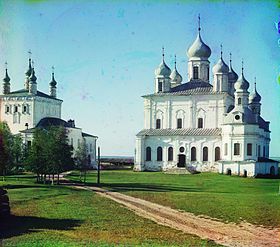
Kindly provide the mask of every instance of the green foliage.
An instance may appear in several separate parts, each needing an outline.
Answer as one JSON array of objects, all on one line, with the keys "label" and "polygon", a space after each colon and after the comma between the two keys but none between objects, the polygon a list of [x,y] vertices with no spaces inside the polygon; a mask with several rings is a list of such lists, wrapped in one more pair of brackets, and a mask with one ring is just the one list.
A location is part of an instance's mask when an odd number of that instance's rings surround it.
[{"label": "green foliage", "polygon": [[23,149],[21,137],[18,135],[14,135],[11,133],[9,128],[6,122],[0,122],[0,172],[4,178],[5,174],[15,169],[17,169],[22,162],[23,156]]},{"label": "green foliage", "polygon": [[27,163],[28,170],[29,170],[37,174],[37,178],[39,181],[39,174],[44,174],[42,175],[51,174],[60,174],[60,173],[73,168],[73,162],[72,155],[73,149],[68,143],[67,134],[65,128],[59,127],[51,127],[47,129],[36,129],[33,135],[33,139],[31,147],[28,152]]}]

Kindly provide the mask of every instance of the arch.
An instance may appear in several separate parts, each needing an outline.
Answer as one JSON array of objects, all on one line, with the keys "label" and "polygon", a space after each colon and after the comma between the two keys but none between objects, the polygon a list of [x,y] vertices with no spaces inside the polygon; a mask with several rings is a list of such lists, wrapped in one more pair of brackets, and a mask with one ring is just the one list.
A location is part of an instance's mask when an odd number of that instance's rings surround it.
[{"label": "arch", "polygon": [[197,148],[193,147],[191,149],[191,161],[196,161],[196,149]]},{"label": "arch", "polygon": [[147,147],[146,150],[146,161],[151,161],[151,147]]},{"label": "arch", "polygon": [[270,168],[270,175],[274,176],[275,174],[275,168],[276,167],[272,166]]},{"label": "arch", "polygon": [[245,177],[246,179],[247,175],[247,170],[244,170],[243,173],[243,177]]},{"label": "arch", "polygon": [[198,79],[199,77],[199,72],[198,68],[199,70],[198,66],[194,66],[193,69],[193,79]]},{"label": "arch", "polygon": [[208,147],[203,147],[203,161],[208,161]]},{"label": "arch", "polygon": [[228,167],[227,172],[226,174],[231,176],[232,172],[231,173],[231,168],[230,170]]},{"label": "arch", "polygon": [[162,161],[162,147],[158,147],[157,150],[157,161]]},{"label": "arch", "polygon": [[168,150],[168,161],[173,161],[173,147],[169,147]]},{"label": "arch", "polygon": [[215,161],[217,161],[221,159],[220,156],[220,147],[216,147],[215,150]]},{"label": "arch", "polygon": [[177,167],[185,167],[186,165],[186,155],[182,154],[179,154],[178,156],[178,160]]},{"label": "arch", "polygon": [[196,128],[203,128],[203,118],[198,118],[198,127]]},{"label": "arch", "polygon": [[238,105],[241,105],[241,98],[238,98]]}]

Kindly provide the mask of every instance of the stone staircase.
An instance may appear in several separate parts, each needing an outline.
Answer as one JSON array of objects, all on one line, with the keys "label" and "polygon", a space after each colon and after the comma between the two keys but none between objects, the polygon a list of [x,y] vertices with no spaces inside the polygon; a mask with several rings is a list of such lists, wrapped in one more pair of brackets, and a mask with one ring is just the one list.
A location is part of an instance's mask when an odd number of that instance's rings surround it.
[{"label": "stone staircase", "polygon": [[1,188],[0,189],[0,217],[5,217],[10,215],[10,211],[9,200],[7,193],[7,191]]},{"label": "stone staircase", "polygon": [[164,172],[164,173],[169,174],[193,174],[185,168],[178,167],[176,168],[169,169],[165,171]]}]

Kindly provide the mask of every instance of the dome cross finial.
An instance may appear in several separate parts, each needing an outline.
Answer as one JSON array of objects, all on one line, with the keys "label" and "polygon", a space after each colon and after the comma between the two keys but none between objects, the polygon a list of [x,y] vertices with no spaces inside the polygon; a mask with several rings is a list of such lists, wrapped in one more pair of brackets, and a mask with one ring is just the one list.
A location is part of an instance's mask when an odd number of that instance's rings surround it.
[{"label": "dome cross finial", "polygon": [[221,55],[221,59],[222,58],[223,50],[222,52],[223,46],[224,45],[220,44],[221,52],[220,51]]},{"label": "dome cross finial", "polygon": [[164,47],[163,45],[162,48],[162,58],[164,62],[164,60],[165,52]]},{"label": "dome cross finial", "polygon": [[29,58],[30,60],[31,58],[32,53],[30,49],[28,50]]},{"label": "dome cross finial", "polygon": [[8,65],[7,60],[5,63],[5,68],[7,71]]},{"label": "dome cross finial", "polygon": [[230,54],[230,67],[232,64],[232,53],[230,52],[229,56]]},{"label": "dome cross finial", "polygon": [[198,15],[198,29],[199,33],[201,30],[201,26],[200,21],[201,23],[200,16],[200,12]]},{"label": "dome cross finial", "polygon": [[55,67],[53,66],[51,67],[52,71],[52,78],[54,81],[54,75]]},{"label": "dome cross finial", "polygon": [[256,75],[254,78],[254,82],[255,92],[256,90]]},{"label": "dome cross finial", "polygon": [[176,70],[176,63],[177,65],[176,57],[176,53],[174,56],[174,64]]},{"label": "dome cross finial", "polygon": [[243,76],[244,68],[244,62],[242,57],[242,74]]}]

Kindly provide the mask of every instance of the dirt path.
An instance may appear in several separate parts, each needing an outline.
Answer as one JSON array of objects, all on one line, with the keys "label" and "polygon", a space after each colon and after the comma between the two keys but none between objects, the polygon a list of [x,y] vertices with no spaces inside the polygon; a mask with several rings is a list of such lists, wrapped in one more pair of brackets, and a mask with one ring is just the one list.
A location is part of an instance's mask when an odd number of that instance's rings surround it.
[{"label": "dirt path", "polygon": [[196,235],[203,239],[209,239],[213,240],[217,243],[227,246],[246,246],[259,247],[263,246],[276,247],[280,247],[280,229],[269,229],[245,223],[239,224],[229,223],[227,224],[213,219],[200,217],[190,213],[176,210],[157,204],[137,198],[129,196],[116,192],[111,192],[97,187],[81,186],[74,186],[77,188],[91,190],[102,196],[115,201],[125,206],[139,216],[152,220],[156,223],[180,230],[186,233]]}]

